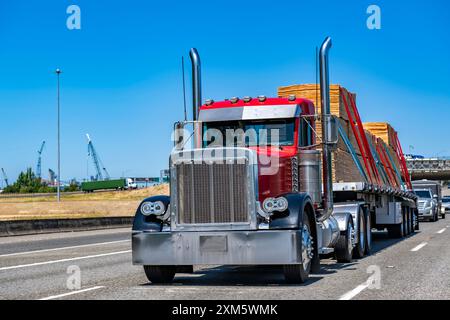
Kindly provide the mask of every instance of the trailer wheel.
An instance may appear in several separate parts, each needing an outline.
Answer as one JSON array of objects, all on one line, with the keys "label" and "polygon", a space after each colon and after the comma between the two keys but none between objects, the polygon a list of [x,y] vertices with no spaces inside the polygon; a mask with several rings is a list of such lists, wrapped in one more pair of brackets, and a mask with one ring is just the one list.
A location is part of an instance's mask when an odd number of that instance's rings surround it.
[{"label": "trailer wheel", "polygon": [[354,226],[352,220],[348,220],[347,230],[342,232],[341,233],[335,247],[335,254],[336,258],[339,263],[348,263],[352,261],[353,243],[354,243],[353,238],[355,235]]},{"label": "trailer wheel", "polygon": [[312,236],[309,220],[306,211],[303,215],[303,223],[301,249],[302,259],[303,263],[299,264],[289,265],[284,265],[284,275],[287,282],[294,284],[302,283],[306,282],[310,275],[312,261],[314,257],[313,237]]},{"label": "trailer wheel", "polygon": [[391,225],[387,227],[388,232],[388,236],[391,238],[402,238],[404,235],[404,224],[403,222],[395,225]]},{"label": "trailer wheel", "polygon": [[409,211],[407,207],[405,207],[404,220],[403,218],[404,228],[404,232],[405,236],[408,236],[410,234],[409,221]]},{"label": "trailer wheel", "polygon": [[415,231],[415,225],[414,216],[414,212],[412,208],[408,207],[409,215],[409,224],[410,234],[413,234]]},{"label": "trailer wheel", "polygon": [[174,266],[144,266],[144,271],[146,275],[148,280],[153,283],[170,283],[173,281],[176,271],[176,267]]},{"label": "trailer wheel", "polygon": [[415,223],[414,227],[415,231],[419,231],[420,229],[420,224],[419,220],[418,213],[417,209],[414,209],[413,215]]},{"label": "trailer wheel", "polygon": [[366,255],[370,255],[372,247],[372,226],[371,215],[369,211],[366,216],[366,237],[365,241],[366,241],[365,249],[365,253]]},{"label": "trailer wheel", "polygon": [[363,258],[365,254],[366,248],[366,235],[367,231],[366,226],[366,221],[364,213],[362,209],[360,209],[359,212],[359,218],[358,229],[356,235],[358,239],[358,241],[355,246],[353,250],[353,257],[356,258]]}]

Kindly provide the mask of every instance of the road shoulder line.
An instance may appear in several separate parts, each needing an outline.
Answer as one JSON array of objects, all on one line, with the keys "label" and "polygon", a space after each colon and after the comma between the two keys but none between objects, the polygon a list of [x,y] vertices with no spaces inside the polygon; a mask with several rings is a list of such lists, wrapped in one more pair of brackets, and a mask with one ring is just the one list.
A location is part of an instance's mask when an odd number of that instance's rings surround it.
[{"label": "road shoulder line", "polygon": [[100,289],[105,287],[103,286],[96,286],[94,287],[88,288],[75,291],[72,291],[67,293],[56,295],[51,296],[39,299],[40,300],[51,300],[60,298],[68,296],[86,292],[95,290]]}]

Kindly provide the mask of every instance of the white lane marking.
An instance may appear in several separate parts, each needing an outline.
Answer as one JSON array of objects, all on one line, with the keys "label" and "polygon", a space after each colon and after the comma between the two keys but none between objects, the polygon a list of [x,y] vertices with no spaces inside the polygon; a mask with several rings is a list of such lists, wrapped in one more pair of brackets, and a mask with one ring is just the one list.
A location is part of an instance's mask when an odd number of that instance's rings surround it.
[{"label": "white lane marking", "polygon": [[51,264],[60,263],[64,262],[81,260],[93,258],[103,257],[108,256],[122,254],[129,253],[132,251],[130,250],[125,250],[127,251],[122,251],[106,253],[102,254],[93,255],[85,256],[55,260],[40,262],[28,264],[4,267],[0,267],[0,271],[15,269],[44,265]]},{"label": "white lane marking", "polygon": [[0,258],[14,256],[20,255],[24,255],[37,253],[52,252],[50,251],[66,250],[94,246],[98,246],[125,242],[129,242],[132,240],[117,240],[119,241],[114,241],[97,243],[87,244],[83,245],[71,246],[55,248],[45,249],[30,251],[13,253],[5,254],[0,255]]},{"label": "white lane marking", "polygon": [[339,300],[350,300],[367,288],[369,287],[369,283],[367,280],[367,282],[358,286],[354,289],[346,293],[339,298]]},{"label": "white lane marking", "polygon": [[446,231],[446,228],[444,228],[436,232],[437,234],[441,234]]},{"label": "white lane marking", "polygon": [[427,242],[424,242],[418,245],[412,249],[410,250],[413,252],[419,251],[421,249],[427,245]]},{"label": "white lane marking", "polygon": [[93,287],[75,291],[73,291],[66,293],[58,295],[51,296],[39,299],[40,300],[49,300],[56,299],[72,295],[90,291],[100,289],[105,287],[103,286],[95,286],[97,287]]}]

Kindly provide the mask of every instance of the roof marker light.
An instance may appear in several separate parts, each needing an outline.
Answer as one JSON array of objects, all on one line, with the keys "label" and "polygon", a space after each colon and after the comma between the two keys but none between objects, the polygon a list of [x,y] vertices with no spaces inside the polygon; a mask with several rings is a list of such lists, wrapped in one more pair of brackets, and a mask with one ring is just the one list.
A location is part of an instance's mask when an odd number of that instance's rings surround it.
[{"label": "roof marker light", "polygon": [[252,99],[253,98],[249,96],[245,96],[243,99],[243,101],[247,103],[251,101]]},{"label": "roof marker light", "polygon": [[295,101],[296,99],[296,95],[289,95],[288,98],[289,101]]},{"label": "roof marker light", "polygon": [[239,98],[237,97],[232,97],[231,99],[230,97],[230,102],[233,103],[237,103],[239,100]]},{"label": "roof marker light", "polygon": [[214,100],[212,99],[207,99],[205,102],[206,106],[207,104],[208,106],[213,104],[214,102]]},{"label": "roof marker light", "polygon": [[267,97],[263,95],[259,95],[261,96],[258,96],[258,100],[261,102],[262,102],[266,101]]}]

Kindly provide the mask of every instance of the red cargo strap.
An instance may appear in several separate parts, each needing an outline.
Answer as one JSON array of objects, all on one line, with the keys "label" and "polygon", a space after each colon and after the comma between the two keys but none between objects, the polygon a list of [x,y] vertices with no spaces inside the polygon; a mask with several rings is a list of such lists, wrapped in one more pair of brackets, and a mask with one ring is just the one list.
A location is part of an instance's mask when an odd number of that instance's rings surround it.
[{"label": "red cargo strap", "polygon": [[356,139],[358,146],[359,149],[361,153],[366,171],[368,175],[370,182],[373,183],[372,175],[368,165],[367,160],[365,149],[362,145],[362,144],[359,137],[358,132],[355,126],[355,124],[348,105],[347,100],[343,92],[342,88],[341,87],[340,92],[341,96],[343,100],[347,115],[349,119],[349,121],[351,125],[352,131]]},{"label": "red cargo strap", "polygon": [[[391,178],[393,182],[393,186],[398,187],[399,187],[401,182],[397,180],[394,170],[387,154],[386,151],[383,146],[380,146],[380,149],[382,153],[388,167],[387,168],[388,171],[390,172]],[[381,143],[383,143],[382,141],[381,139]]]},{"label": "red cargo strap", "polygon": [[363,142],[366,149],[366,153],[368,156],[369,162],[374,174],[378,184],[380,185],[381,183],[380,177],[378,171],[376,167],[375,161],[371,152],[370,147],[368,143],[358,110],[356,106],[356,104],[351,94],[349,94],[349,96],[351,104],[357,123],[358,128]]},{"label": "red cargo strap", "polygon": [[413,190],[409,172],[400,142],[398,138],[397,132],[394,133],[395,139],[396,147],[396,152],[399,159],[401,168],[403,175],[403,179],[405,180],[409,190]]}]

